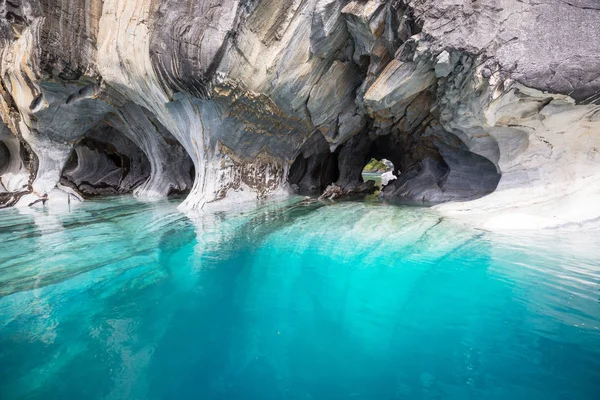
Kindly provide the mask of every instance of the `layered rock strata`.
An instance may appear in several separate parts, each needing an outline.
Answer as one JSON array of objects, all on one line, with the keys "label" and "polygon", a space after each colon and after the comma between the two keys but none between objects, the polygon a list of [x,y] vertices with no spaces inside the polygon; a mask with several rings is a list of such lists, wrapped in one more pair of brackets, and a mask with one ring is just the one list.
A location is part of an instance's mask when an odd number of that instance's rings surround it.
[{"label": "layered rock strata", "polygon": [[214,201],[256,199],[292,190],[322,193],[328,186],[339,195],[372,191],[362,180],[360,172],[370,158],[388,158],[401,173],[379,194],[384,200],[437,205],[442,212],[484,216],[492,228],[518,207],[527,226],[559,226],[600,219],[600,210],[595,205],[600,196],[600,47],[600,6],[593,0],[550,0],[543,3],[531,0],[369,0],[202,0],[184,2],[173,0],[25,0],[20,3],[4,1],[0,7],[1,86],[0,181],[1,202],[26,206],[44,197],[50,205],[94,194],[131,192],[141,197],[158,197],[190,191],[182,207],[197,210]]}]

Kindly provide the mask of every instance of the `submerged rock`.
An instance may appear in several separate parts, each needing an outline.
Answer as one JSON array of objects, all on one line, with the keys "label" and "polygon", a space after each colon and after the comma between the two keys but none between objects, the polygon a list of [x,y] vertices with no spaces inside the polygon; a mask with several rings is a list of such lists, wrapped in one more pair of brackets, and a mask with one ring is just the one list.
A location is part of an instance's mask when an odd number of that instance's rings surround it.
[{"label": "submerged rock", "polygon": [[402,174],[386,186],[381,198],[425,203],[460,202],[440,206],[440,210],[459,214],[481,209],[487,219],[518,207],[546,227],[599,219],[600,179],[600,49],[600,8],[594,0],[532,2],[513,0],[414,0],[365,1],[323,0],[230,1],[200,0],[184,4],[174,0],[68,0],[60,2],[31,0],[5,3],[0,10],[0,117],[0,202],[26,206],[36,199],[47,198],[48,206],[74,198],[66,191],[85,195],[130,192],[143,198],[190,192],[182,207],[196,210],[213,201],[243,201],[285,192],[291,184],[297,191],[332,191],[350,195],[363,187],[360,171],[369,159],[389,159]]},{"label": "submerged rock", "polygon": [[319,198],[319,200],[333,200],[338,199],[344,197],[356,195],[365,195],[374,193],[377,189],[374,181],[366,181],[351,187],[341,187],[335,184],[335,183],[328,186]]}]

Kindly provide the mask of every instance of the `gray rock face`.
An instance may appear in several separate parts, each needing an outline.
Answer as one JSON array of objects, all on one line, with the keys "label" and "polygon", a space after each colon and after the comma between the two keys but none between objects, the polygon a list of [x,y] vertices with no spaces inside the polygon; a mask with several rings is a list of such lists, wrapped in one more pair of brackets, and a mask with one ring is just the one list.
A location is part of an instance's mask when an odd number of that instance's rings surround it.
[{"label": "gray rock face", "polygon": [[150,163],[143,151],[131,141],[114,129],[108,126],[102,126],[97,128],[74,146],[74,150],[70,159],[66,164],[62,176],[62,183],[75,188],[85,196],[125,193],[130,192],[145,182],[150,182]]},{"label": "gray rock face", "polygon": [[28,185],[30,177],[30,173],[22,156],[23,151],[22,146],[17,138],[12,135],[8,128],[4,124],[0,124],[0,208],[13,205],[20,199],[20,197],[28,192]]},{"label": "gray rock face", "polygon": [[554,0],[541,2],[533,0],[481,0],[475,1],[435,0],[421,1],[413,0],[408,2],[423,22],[423,30],[434,37],[443,39],[440,44],[447,48],[464,49],[473,55],[483,52],[497,60],[499,70],[509,72],[514,79],[526,86],[544,91],[566,94],[583,103],[599,102],[598,93],[600,89],[600,56],[597,43],[600,39],[600,3],[595,0],[584,0],[568,1]]},{"label": "gray rock face", "polygon": [[[550,210],[582,200],[577,212],[564,217],[568,223],[600,217],[580,195],[597,199],[600,192],[598,154],[600,146],[600,8],[595,0],[549,0],[542,3],[531,0],[305,0],[199,0],[188,2],[169,0],[27,0],[0,4],[0,113],[3,122],[0,135],[0,202],[24,206],[47,194],[49,206],[66,201],[73,193],[131,192],[143,198],[190,191],[182,207],[200,210],[206,203],[260,198],[289,190],[323,191],[334,182],[336,196],[371,190],[363,185],[360,170],[371,157],[390,159],[402,174],[380,194],[385,200],[431,203],[470,201],[439,207],[446,213],[468,209],[498,210],[547,202]],[[559,226],[563,217],[551,217],[533,225]],[[115,160],[131,160],[127,168]],[[533,207],[528,212],[537,215],[543,212]]]}]

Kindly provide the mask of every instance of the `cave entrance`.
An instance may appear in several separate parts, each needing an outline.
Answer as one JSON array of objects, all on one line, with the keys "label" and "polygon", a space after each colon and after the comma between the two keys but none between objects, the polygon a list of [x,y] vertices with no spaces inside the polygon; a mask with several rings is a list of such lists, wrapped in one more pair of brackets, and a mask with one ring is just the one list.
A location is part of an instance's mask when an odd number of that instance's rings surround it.
[{"label": "cave entrance", "polygon": [[307,142],[302,150],[297,156],[289,169],[287,181],[296,192],[307,194],[322,193],[329,185],[338,180],[340,173],[338,163],[338,152],[331,152],[328,144],[322,135],[315,135]]},{"label": "cave entrance", "polygon": [[370,181],[374,181],[377,187],[381,188],[397,178],[397,171],[396,171],[393,163],[389,160],[385,158],[379,159],[372,157],[363,168],[361,175],[364,182]]},{"label": "cave entrance", "polygon": [[288,175],[288,182],[297,192],[309,194],[312,193],[320,193],[329,185],[337,180],[339,175],[337,154],[326,151],[325,153],[315,154],[306,157],[302,154],[299,155],[291,166]]},{"label": "cave entrance", "polygon": [[29,157],[29,153],[18,139],[10,133],[7,135],[0,131],[0,194],[5,194],[4,199],[0,198],[0,208],[8,201],[17,201],[19,197],[14,197],[13,194],[18,193],[24,193],[27,189],[30,176],[28,166],[30,161]]},{"label": "cave entrance", "polygon": [[[10,152],[8,148],[4,143],[4,142],[0,140],[0,176],[7,169],[10,162]],[[3,187],[0,181],[0,189],[1,191]]]},{"label": "cave entrance", "polygon": [[86,197],[129,193],[149,179],[151,167],[149,160],[143,151],[134,143],[119,131],[107,125],[102,124],[88,132],[85,137],[75,145],[62,174],[61,183],[75,189]]}]

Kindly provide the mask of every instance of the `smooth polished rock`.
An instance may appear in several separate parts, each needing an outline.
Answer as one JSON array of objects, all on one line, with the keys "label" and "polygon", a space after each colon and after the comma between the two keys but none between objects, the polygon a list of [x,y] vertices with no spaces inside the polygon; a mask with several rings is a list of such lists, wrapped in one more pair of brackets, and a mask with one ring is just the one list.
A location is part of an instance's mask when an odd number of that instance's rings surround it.
[{"label": "smooth polished rock", "polygon": [[[438,206],[441,212],[469,213],[485,209],[483,221],[521,209],[542,227],[578,224],[600,217],[592,199],[598,199],[600,170],[597,157],[600,104],[599,6],[592,0],[534,2],[530,0],[429,0],[383,1],[309,0],[197,1],[189,4],[173,0],[66,0],[59,2],[28,0],[2,4],[0,23],[0,114],[2,121],[0,184],[14,204],[15,193],[26,192],[29,200],[47,197],[49,206],[74,199],[77,183],[67,190],[66,167],[76,156],[83,159],[76,174],[141,197],[159,197],[174,193],[190,192],[182,207],[199,211],[207,204],[229,200],[259,199],[286,192],[291,183],[300,190],[321,190],[334,183],[346,194],[355,193],[362,183],[360,171],[371,156],[390,158],[402,174],[387,186],[383,196],[391,200],[459,203]],[[146,167],[129,171],[130,182],[100,177],[118,176],[110,154],[81,148],[81,144],[93,139],[114,147],[109,153],[134,155]],[[97,136],[100,127],[111,127],[112,133],[102,139]]]}]

